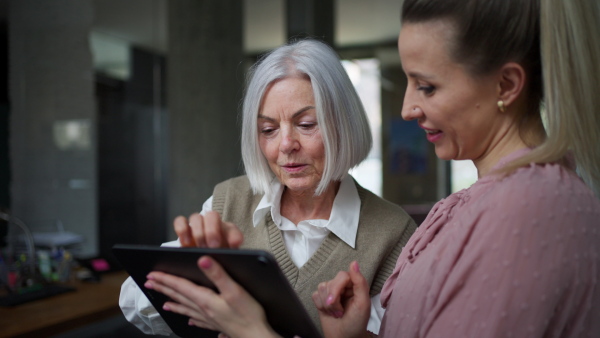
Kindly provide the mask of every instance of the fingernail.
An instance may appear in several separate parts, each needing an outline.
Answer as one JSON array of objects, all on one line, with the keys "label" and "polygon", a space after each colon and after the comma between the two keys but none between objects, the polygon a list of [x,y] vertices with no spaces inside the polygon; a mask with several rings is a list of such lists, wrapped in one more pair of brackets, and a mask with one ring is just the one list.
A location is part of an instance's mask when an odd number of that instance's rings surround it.
[{"label": "fingernail", "polygon": [[165,303],[162,308],[164,309],[162,310],[171,311],[171,308]]},{"label": "fingernail", "polygon": [[335,298],[331,295],[329,295],[326,300],[326,305],[331,305],[333,303],[334,299]]},{"label": "fingernail", "polygon": [[153,286],[152,282],[148,281],[146,282],[145,282],[144,286],[148,289],[152,289],[153,287]]},{"label": "fingernail", "polygon": [[200,266],[201,268],[205,269],[209,269],[212,265],[212,263],[210,259],[202,259],[201,257]]},{"label": "fingernail", "polygon": [[154,280],[155,279],[153,275],[149,274],[145,277],[149,280]]},{"label": "fingernail", "polygon": [[194,326],[194,325],[191,319],[189,320],[188,321],[188,325],[190,326]]},{"label": "fingernail", "polygon": [[354,266],[353,267],[354,271],[359,272],[360,272],[360,270],[358,262],[355,262]]}]

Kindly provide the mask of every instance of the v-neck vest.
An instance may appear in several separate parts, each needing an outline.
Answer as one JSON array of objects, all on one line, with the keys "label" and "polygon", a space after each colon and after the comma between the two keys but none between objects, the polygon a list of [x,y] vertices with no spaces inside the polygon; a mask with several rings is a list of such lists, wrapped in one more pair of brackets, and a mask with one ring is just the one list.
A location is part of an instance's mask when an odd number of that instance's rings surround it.
[{"label": "v-neck vest", "polygon": [[320,328],[318,312],[312,301],[312,295],[320,282],[333,279],[339,271],[348,269],[350,262],[357,260],[362,273],[369,283],[371,296],[378,294],[395,267],[396,261],[403,247],[416,229],[416,224],[406,212],[398,206],[382,199],[362,187],[355,182],[361,202],[360,216],[355,248],[350,247],[334,234],[330,232],[317,250],[302,267],[298,268],[293,262],[286,249],[282,233],[273,221],[269,211],[255,228],[252,221],[253,214],[263,195],[254,195],[246,176],[241,176],[222,182],[216,186],[213,195],[213,210],[219,212],[224,221],[231,222],[238,226],[244,235],[242,248],[266,250],[274,255],[281,269],[315,323]]}]

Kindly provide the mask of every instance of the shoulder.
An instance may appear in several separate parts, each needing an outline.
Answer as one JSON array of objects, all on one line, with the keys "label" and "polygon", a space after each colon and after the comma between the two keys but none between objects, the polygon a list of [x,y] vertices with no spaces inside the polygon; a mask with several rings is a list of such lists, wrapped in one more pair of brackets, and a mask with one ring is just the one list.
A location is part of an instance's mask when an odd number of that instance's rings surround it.
[{"label": "shoulder", "polygon": [[589,240],[597,234],[598,219],[600,219],[600,202],[586,185],[574,172],[557,164],[547,164],[541,165],[533,164],[527,167],[519,169],[505,178],[483,184],[470,196],[472,200],[464,205],[471,205],[457,217],[457,221],[473,236],[485,242],[484,238],[495,243],[513,243],[505,250],[512,250],[520,246],[524,251],[539,246],[549,245],[564,254],[576,252],[595,245]]},{"label": "shoulder", "polygon": [[262,196],[254,195],[247,176],[243,175],[226,180],[216,185],[213,192],[213,210],[220,212],[228,210],[238,209],[239,208],[245,210],[256,206],[261,197]]},{"label": "shoulder", "polygon": [[401,236],[409,232],[408,237],[416,228],[416,223],[408,213],[400,206],[384,199],[378,196],[356,183],[357,191],[361,201],[359,225],[362,229],[370,228],[379,233],[385,233],[394,234]]},{"label": "shoulder", "polygon": [[249,186],[249,181],[247,175],[242,175],[240,176],[234,177],[221,182],[216,185],[217,186],[234,186],[234,187],[238,186],[242,186],[246,185]]},{"label": "shoulder", "polygon": [[[470,290],[493,288],[497,290],[504,288],[507,294],[520,294],[531,299],[536,292],[540,297],[553,292],[555,304],[560,304],[563,296],[575,299],[572,304],[580,304],[587,295],[582,285],[597,278],[597,273],[592,267],[600,263],[598,252],[600,208],[600,202],[574,172],[555,164],[529,165],[500,180],[488,182],[477,187],[478,191],[472,194],[471,200],[466,202],[448,228],[449,240],[446,247],[456,247],[461,259],[453,266],[457,282],[471,277]],[[544,311],[556,307],[545,306]]]},{"label": "shoulder", "polygon": [[573,171],[558,164],[532,164],[527,167],[521,168],[510,175],[493,183],[491,189],[484,195],[488,201],[489,207],[496,208],[511,207],[525,214],[539,214],[544,211],[553,214],[568,213],[586,206],[592,209],[600,207],[600,201],[594,197],[593,193]]},{"label": "shoulder", "polygon": [[249,181],[246,175],[241,175],[243,176],[234,177],[219,183],[215,186],[213,195],[220,195],[228,192],[235,191],[240,192],[245,191],[249,191],[251,194],[251,189]]},{"label": "shoulder", "polygon": [[386,218],[399,218],[403,219],[409,217],[408,213],[399,205],[391,202],[380,197],[376,195],[370,191],[362,187],[357,183],[356,185],[358,194],[361,201],[361,212],[377,212],[379,216]]}]

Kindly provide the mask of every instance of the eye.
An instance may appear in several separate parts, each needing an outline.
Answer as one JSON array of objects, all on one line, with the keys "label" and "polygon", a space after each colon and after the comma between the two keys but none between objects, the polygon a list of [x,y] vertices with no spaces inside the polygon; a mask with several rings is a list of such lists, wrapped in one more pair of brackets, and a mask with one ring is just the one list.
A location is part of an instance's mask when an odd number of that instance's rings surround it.
[{"label": "eye", "polygon": [[260,133],[266,136],[272,135],[275,130],[275,128],[271,127],[265,127],[260,129]]},{"label": "eye", "polygon": [[317,125],[317,123],[309,122],[302,122],[304,123],[300,123],[299,127],[305,130],[309,130],[314,129]]},{"label": "eye", "polygon": [[435,89],[435,87],[434,86],[426,85],[419,85],[417,88],[417,90],[424,92],[425,95],[430,95],[434,93]]}]

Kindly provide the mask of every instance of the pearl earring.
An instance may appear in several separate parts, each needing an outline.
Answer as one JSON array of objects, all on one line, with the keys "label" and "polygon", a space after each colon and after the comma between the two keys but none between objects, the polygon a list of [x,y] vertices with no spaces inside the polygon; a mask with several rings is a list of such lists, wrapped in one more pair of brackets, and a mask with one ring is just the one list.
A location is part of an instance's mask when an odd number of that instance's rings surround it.
[{"label": "pearl earring", "polygon": [[503,100],[499,100],[497,103],[499,109],[503,114],[506,110],[506,108],[504,104]]}]

